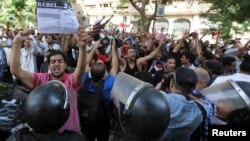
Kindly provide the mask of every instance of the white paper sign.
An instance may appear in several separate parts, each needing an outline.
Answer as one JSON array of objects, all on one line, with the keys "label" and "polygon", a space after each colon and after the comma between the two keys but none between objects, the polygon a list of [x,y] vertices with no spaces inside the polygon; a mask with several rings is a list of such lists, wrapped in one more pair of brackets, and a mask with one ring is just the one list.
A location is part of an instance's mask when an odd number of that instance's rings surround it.
[{"label": "white paper sign", "polygon": [[64,0],[37,0],[37,16],[38,28],[38,32],[43,33],[58,33],[71,34],[77,32],[79,25],[78,21],[74,12],[70,5]]}]

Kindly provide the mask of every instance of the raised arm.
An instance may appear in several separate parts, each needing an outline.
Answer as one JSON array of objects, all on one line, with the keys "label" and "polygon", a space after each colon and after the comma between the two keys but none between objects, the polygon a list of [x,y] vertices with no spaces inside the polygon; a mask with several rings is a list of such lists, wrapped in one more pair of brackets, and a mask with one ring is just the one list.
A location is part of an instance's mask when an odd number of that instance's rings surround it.
[{"label": "raised arm", "polygon": [[161,41],[158,47],[152,52],[148,55],[144,57],[139,58],[138,61],[138,65],[142,65],[143,63],[148,61],[154,57],[155,57],[157,53],[161,50],[164,45],[164,43],[165,42]]},{"label": "raised arm", "polygon": [[179,52],[180,49],[182,44],[183,44],[183,41],[189,36],[190,36],[188,32],[184,32],[182,38],[178,41],[177,45],[175,45],[172,51],[172,52],[176,53]]},{"label": "raised arm", "polygon": [[195,39],[194,38],[195,42],[195,47],[197,54],[200,60],[202,58],[202,54],[203,54],[201,45],[201,41],[199,40],[198,33],[196,33],[197,35]]},{"label": "raised arm", "polygon": [[96,41],[96,43],[94,45],[94,46],[88,54],[87,57],[87,61],[86,65],[89,66],[94,55],[96,51],[101,45],[100,44],[100,40]]},{"label": "raised arm", "polygon": [[86,45],[88,40],[92,40],[90,35],[87,34],[87,32],[85,32],[85,29],[81,28],[79,30],[78,37],[79,35],[78,42],[79,52],[79,56],[76,68],[74,72],[74,78],[77,83],[81,83],[81,79],[83,74],[85,71],[87,59]]},{"label": "raised arm", "polygon": [[250,44],[250,39],[245,43],[244,48],[246,48],[247,49]]},{"label": "raised arm", "polygon": [[21,31],[16,35],[14,39],[12,48],[11,53],[11,58],[10,69],[11,73],[21,80],[27,87],[32,88],[33,88],[34,74],[30,72],[22,70],[21,68],[20,59],[20,52],[22,44],[22,42],[29,38],[29,31]]},{"label": "raised arm", "polygon": [[152,35],[149,34],[147,37],[147,51],[152,51],[154,39],[155,37],[155,36],[152,32]]},{"label": "raised arm", "polygon": [[68,48],[70,43],[71,37],[70,35],[65,35],[64,42],[63,46],[62,44],[63,49],[62,47],[63,53],[64,51],[67,55],[67,53],[69,49],[70,48]]},{"label": "raised arm", "polygon": [[118,72],[119,65],[118,60],[117,50],[116,45],[114,40],[113,40],[111,49],[112,49],[111,53],[112,57],[112,67],[110,71],[110,74],[114,76],[116,76]]}]

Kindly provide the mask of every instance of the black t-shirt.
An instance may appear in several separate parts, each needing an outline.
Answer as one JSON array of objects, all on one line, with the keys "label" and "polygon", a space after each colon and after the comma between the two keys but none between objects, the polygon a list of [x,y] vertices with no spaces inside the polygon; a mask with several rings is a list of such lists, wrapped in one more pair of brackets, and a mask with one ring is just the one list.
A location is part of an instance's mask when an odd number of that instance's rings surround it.
[{"label": "black t-shirt", "polygon": [[76,47],[69,47],[69,49],[67,53],[68,62],[68,66],[75,68],[77,66],[77,62],[79,53],[79,49]]}]

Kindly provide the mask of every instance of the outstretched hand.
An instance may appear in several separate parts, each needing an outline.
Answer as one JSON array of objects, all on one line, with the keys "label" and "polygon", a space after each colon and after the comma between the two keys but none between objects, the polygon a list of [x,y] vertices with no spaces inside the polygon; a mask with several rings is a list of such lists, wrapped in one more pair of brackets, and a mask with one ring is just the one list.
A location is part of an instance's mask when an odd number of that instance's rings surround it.
[{"label": "outstretched hand", "polygon": [[91,35],[90,35],[86,32],[84,27],[79,27],[78,33],[73,36],[76,38],[76,39],[78,43],[78,46],[81,47],[85,47],[88,41],[91,41],[92,39]]}]

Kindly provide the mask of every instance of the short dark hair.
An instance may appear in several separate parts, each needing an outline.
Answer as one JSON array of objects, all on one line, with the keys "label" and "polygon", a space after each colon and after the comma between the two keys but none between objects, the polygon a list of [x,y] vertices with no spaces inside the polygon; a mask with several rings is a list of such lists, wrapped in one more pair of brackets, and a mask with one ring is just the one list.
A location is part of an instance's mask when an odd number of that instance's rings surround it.
[{"label": "short dark hair", "polygon": [[66,64],[67,64],[68,60],[67,62],[67,58],[65,54],[63,54],[65,53],[59,50],[52,50],[52,52],[51,50],[49,54],[48,52],[47,58],[48,64],[50,64],[50,60],[52,56],[59,55],[61,55],[63,58]]},{"label": "short dark hair", "polygon": [[166,62],[170,59],[172,59],[176,60],[176,58],[174,56],[170,55],[165,55],[167,56],[163,56],[162,61]]},{"label": "short dark hair", "polygon": [[183,51],[182,57],[184,55],[188,60],[189,58],[189,62],[192,63],[193,63],[196,57],[194,54],[189,51],[185,51],[184,53]]},{"label": "short dark hair", "polygon": [[48,36],[51,36],[53,41],[55,38],[53,34],[46,34],[45,36],[46,40]]},{"label": "short dark hair", "polygon": [[244,58],[243,62],[240,64],[240,71],[243,72],[250,74],[250,55],[245,55]]},{"label": "short dark hair", "polygon": [[224,71],[223,69],[223,65],[220,61],[214,60],[207,60],[205,63],[205,68],[206,66],[207,70],[210,70],[212,74],[218,75],[222,75]]},{"label": "short dark hair", "polygon": [[236,62],[236,59],[233,57],[227,56],[229,57],[226,57],[222,58],[222,61],[223,67],[230,66],[231,66],[233,62]]},{"label": "short dark hair", "polygon": [[202,55],[205,59],[206,60],[212,60],[213,59],[213,55],[212,52],[205,50],[207,51],[204,51]]},{"label": "short dark hair", "polygon": [[177,67],[173,73],[173,79],[175,83],[175,87],[183,92],[183,93],[188,94],[193,90],[194,90],[196,85],[198,81],[198,78],[195,72],[191,69],[184,67],[178,67],[178,69]]},{"label": "short dark hair", "polygon": [[140,72],[136,72],[134,75],[134,77],[138,79],[151,84],[154,85],[154,79],[151,73],[147,71],[138,71]]}]

